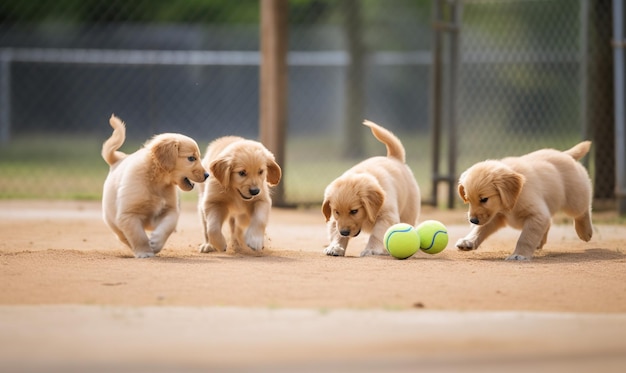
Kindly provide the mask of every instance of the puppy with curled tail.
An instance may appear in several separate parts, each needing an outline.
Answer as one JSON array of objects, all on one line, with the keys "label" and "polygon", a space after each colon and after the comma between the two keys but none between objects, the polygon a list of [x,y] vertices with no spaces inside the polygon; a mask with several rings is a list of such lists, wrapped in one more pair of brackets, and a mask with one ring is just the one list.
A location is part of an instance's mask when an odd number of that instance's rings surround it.
[{"label": "puppy with curled tail", "polygon": [[585,242],[591,239],[593,231],[591,219],[592,186],[586,169],[578,161],[589,152],[591,141],[584,141],[565,151],[550,149],[543,149],[518,157],[510,157],[499,160],[489,160],[478,163],[466,170],[460,177],[457,191],[464,203],[469,204],[468,220],[474,226],[469,234],[455,244],[462,251],[476,250],[486,238],[501,228],[507,225],[522,231],[512,255],[506,260],[531,260],[535,250],[541,249],[546,243],[552,217],[556,212],[561,211],[574,218],[574,227],[579,238]]},{"label": "puppy with curled tail", "polygon": [[[181,134],[166,133],[155,136],[144,144],[142,148],[131,154],[127,154],[118,150],[124,144],[126,129],[125,124],[113,114],[109,121],[113,131],[112,136],[103,143],[101,155],[110,167],[109,173],[104,183],[102,200],[103,216],[104,221],[124,244],[131,248],[135,257],[140,258],[152,257],[161,251],[166,241],[175,229],[180,212],[176,187],[186,192],[192,190],[195,182],[201,184],[209,175],[202,166],[199,148],[194,140]],[[146,231],[152,232],[149,237]]]},{"label": "puppy with curled tail", "polygon": [[388,255],[383,243],[384,234],[391,225],[402,222],[414,225],[419,217],[421,205],[420,190],[412,172],[405,162],[405,150],[400,140],[390,131],[366,119],[363,124],[371,129],[373,136],[387,147],[387,156],[371,157],[352,167],[326,187],[321,211],[326,218],[330,243],[324,251],[329,256],[344,256],[350,238],[358,236],[362,231],[370,234],[367,244],[360,255]]}]

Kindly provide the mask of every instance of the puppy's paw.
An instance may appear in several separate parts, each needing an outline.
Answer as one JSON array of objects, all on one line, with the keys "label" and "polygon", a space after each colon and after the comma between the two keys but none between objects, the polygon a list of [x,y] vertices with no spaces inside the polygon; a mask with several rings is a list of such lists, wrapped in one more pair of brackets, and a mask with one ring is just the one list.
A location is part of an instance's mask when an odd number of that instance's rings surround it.
[{"label": "puppy's paw", "polygon": [[162,249],[164,246],[164,242],[158,241],[160,240],[150,239],[149,244],[154,254],[158,254]]},{"label": "puppy's paw", "polygon": [[513,254],[511,255],[504,260],[511,261],[529,261],[532,259],[525,256],[518,254]]},{"label": "puppy's paw", "polygon": [[208,253],[217,251],[213,246],[207,243],[206,243],[199,245],[199,252],[202,253]]},{"label": "puppy's paw", "polygon": [[155,253],[153,252],[134,252],[135,259],[136,258],[150,258],[155,256]]},{"label": "puppy's paw", "polygon": [[474,250],[475,249],[474,244],[474,242],[464,238],[463,239],[459,239],[456,244],[456,246],[459,250],[466,251]]},{"label": "puppy's paw", "polygon": [[589,224],[588,226],[577,224],[579,223],[575,222],[575,229],[579,238],[584,241],[588,243],[591,239],[593,234],[593,229]]},{"label": "puppy's paw", "polygon": [[330,244],[324,251],[325,254],[331,256],[345,256],[345,249],[340,246],[335,244]]},{"label": "puppy's paw", "polygon": [[263,249],[264,245],[264,235],[262,234],[259,235],[251,234],[247,232],[245,237],[246,245],[252,249],[253,250],[258,251]]},{"label": "puppy's paw", "polygon": [[385,250],[377,249],[365,248],[360,254],[361,257],[373,255],[389,255],[389,253]]}]

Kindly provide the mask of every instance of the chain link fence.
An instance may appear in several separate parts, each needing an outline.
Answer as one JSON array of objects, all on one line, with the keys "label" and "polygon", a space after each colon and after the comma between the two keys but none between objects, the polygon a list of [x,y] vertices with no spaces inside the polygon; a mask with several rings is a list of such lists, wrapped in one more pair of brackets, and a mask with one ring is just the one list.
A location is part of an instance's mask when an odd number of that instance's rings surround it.
[{"label": "chain link fence", "polygon": [[614,191],[614,146],[613,81],[611,38],[611,1],[522,0],[502,1],[473,0],[464,2],[462,39],[461,90],[459,97],[460,122],[459,161],[463,168],[481,158],[520,154],[542,147],[567,149],[582,139],[593,139],[595,146],[585,161],[595,181],[597,199],[611,199]]},{"label": "chain link fence", "polygon": [[[99,157],[100,146],[110,133],[108,118],[114,112],[128,123],[128,140],[123,150],[132,151],[153,134],[163,132],[180,132],[196,138],[202,149],[213,138],[229,133],[257,139],[259,116],[259,2],[255,0],[133,0],[68,0],[48,1],[4,0],[0,5],[0,198],[98,198],[108,167]],[[401,136],[407,150],[407,159],[426,197],[430,194],[432,149],[431,132],[432,0],[293,0],[289,1],[288,122],[284,178],[285,200],[291,204],[319,204],[325,185],[363,157],[385,154],[385,147],[375,141],[360,121],[364,117],[386,126]],[[611,23],[610,6],[603,8],[584,0],[467,0],[463,1],[458,100],[458,171],[480,160],[524,153],[545,146],[566,149],[581,139],[595,137],[602,121],[612,127],[612,112],[598,113],[597,105],[612,108],[610,95],[596,81],[608,82],[602,63],[610,63],[610,53],[595,44],[610,42],[597,35],[595,22]],[[599,170],[590,162],[595,184],[611,184],[611,171]]]}]

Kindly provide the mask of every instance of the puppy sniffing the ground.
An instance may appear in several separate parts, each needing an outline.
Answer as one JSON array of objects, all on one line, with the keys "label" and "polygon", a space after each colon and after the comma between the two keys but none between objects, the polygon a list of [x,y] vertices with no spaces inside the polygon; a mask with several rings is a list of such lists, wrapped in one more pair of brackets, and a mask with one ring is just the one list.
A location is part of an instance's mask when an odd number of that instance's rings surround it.
[{"label": "puppy sniffing the ground", "polygon": [[552,217],[556,212],[561,211],[574,218],[574,227],[579,238],[584,241],[590,241],[593,231],[591,217],[592,186],[586,169],[577,161],[587,154],[592,142],[584,141],[564,152],[551,149],[543,149],[518,157],[511,157],[500,160],[489,160],[475,164],[460,176],[458,190],[460,196],[469,206],[468,219],[474,226],[468,235],[455,244],[461,250],[475,250],[490,235],[506,225],[522,230],[514,251],[506,260],[530,260],[535,250],[541,249],[546,242]]},{"label": "puppy sniffing the ground", "polygon": [[[201,164],[200,152],[195,140],[180,134],[167,133],[158,135],[147,142],[142,148],[131,154],[126,154],[118,150],[125,141],[125,124],[113,114],[110,119],[110,124],[114,131],[109,139],[104,142],[102,149],[102,157],[110,166],[110,171],[104,183],[102,200],[103,216],[105,222],[117,236],[120,241],[129,246],[137,258],[152,257],[161,251],[167,239],[175,229],[180,212],[176,187],[189,192],[194,186],[193,182],[202,182],[209,176]],[[151,231],[149,238],[146,231]]]},{"label": "puppy sniffing the ground", "polygon": [[371,233],[368,242],[361,255],[388,255],[383,243],[383,238],[386,231],[391,225],[402,222],[414,225],[419,216],[421,204],[420,191],[412,172],[405,163],[405,150],[400,140],[388,130],[372,122],[366,120],[363,124],[369,127],[375,137],[387,147],[387,155],[369,158],[351,168],[328,185],[325,191],[322,210],[327,222],[330,244],[324,251],[327,255],[344,256],[350,238],[358,236],[362,231]]},{"label": "puppy sniffing the ground", "polygon": [[199,191],[199,201],[198,208],[204,231],[205,241],[200,246],[200,252],[225,251],[228,245],[221,229],[225,221],[229,222],[232,244],[240,248],[247,247],[256,251],[261,250],[264,246],[265,231],[272,204],[269,187],[279,184],[282,173],[280,166],[276,163],[274,155],[259,142],[235,136],[227,136],[218,139],[209,144],[202,164],[210,170],[211,175]]}]

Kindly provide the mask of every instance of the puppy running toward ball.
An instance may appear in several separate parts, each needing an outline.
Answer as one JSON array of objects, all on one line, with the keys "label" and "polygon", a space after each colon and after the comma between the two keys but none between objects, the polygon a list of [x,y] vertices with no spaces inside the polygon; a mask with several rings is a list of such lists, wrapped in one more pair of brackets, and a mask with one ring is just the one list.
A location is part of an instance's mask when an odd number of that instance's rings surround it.
[{"label": "puppy running toward ball", "polygon": [[350,238],[358,236],[362,231],[371,233],[367,244],[360,255],[388,255],[383,242],[385,233],[390,226],[399,223],[415,224],[419,216],[421,205],[420,190],[412,172],[405,162],[405,150],[400,140],[388,130],[368,120],[362,123],[370,128],[375,138],[386,145],[388,155],[369,158],[354,166],[329,184],[325,190],[322,210],[327,222],[330,244],[324,251],[327,255],[344,256]]},{"label": "puppy running toward ball", "polygon": [[200,245],[199,251],[203,253],[227,250],[227,242],[222,232],[223,223],[228,219],[231,235],[231,243],[234,248],[249,248],[255,251],[263,250],[265,232],[272,204],[269,187],[279,184],[282,172],[280,166],[276,163],[274,155],[259,142],[235,136],[227,136],[215,140],[209,145],[202,163],[212,174],[199,190],[199,201],[198,208],[204,231],[204,243]]},{"label": "puppy running toward ball", "polygon": [[591,239],[593,231],[591,217],[592,186],[586,169],[577,161],[587,154],[591,145],[591,141],[584,141],[566,151],[543,149],[518,157],[511,157],[500,160],[489,160],[478,163],[466,170],[459,178],[458,192],[463,201],[469,205],[468,219],[474,226],[468,235],[456,243],[457,248],[464,251],[476,250],[487,237],[506,225],[522,230],[514,251],[506,260],[531,260],[534,251],[543,247],[546,242],[552,217],[556,212],[561,211],[574,218],[574,227],[580,239],[587,242]]},{"label": "puppy running toward ball", "polygon": [[[176,186],[184,191],[192,191],[195,182],[203,182],[208,176],[200,161],[200,152],[197,144],[193,139],[180,134],[166,133],[155,136],[140,149],[130,155],[117,151],[125,141],[126,126],[118,117],[111,115],[110,122],[113,132],[110,138],[103,143],[101,155],[110,166],[110,171],[104,183],[102,200],[103,216],[105,222],[117,236],[119,240],[131,248],[136,258],[152,257],[161,251],[166,241],[175,229],[180,213]],[[151,231],[150,238],[145,232]]]}]

